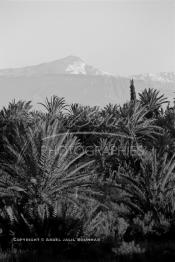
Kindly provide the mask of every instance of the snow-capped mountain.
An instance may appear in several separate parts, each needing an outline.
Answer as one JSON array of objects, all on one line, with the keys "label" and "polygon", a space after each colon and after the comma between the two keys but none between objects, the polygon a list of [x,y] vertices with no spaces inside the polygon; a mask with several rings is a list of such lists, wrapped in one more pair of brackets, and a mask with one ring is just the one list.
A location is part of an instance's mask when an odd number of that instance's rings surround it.
[{"label": "snow-capped mountain", "polygon": [[73,56],[68,56],[70,57],[64,58],[64,62],[67,62],[67,66],[65,70],[66,73],[73,74],[94,75],[107,75],[109,74],[96,68],[92,66],[85,63],[81,58]]},{"label": "snow-capped mountain", "polygon": [[86,75],[108,75],[108,73],[102,71],[92,66],[87,64],[80,58],[76,56],[66,56],[65,58],[50,62],[44,63],[37,65],[29,66],[21,68],[9,69],[0,70],[0,76],[12,76],[16,77],[23,76],[38,76],[56,74],[65,74]]},{"label": "snow-capped mountain", "polygon": [[175,73],[173,72],[160,72],[162,73],[153,74],[149,73],[145,74],[141,74],[132,76],[131,77],[136,80],[150,81],[167,82],[171,83],[175,82]]},{"label": "snow-capped mountain", "polygon": [[103,106],[109,103],[118,104],[122,104],[130,99],[130,92],[129,87],[131,78],[134,78],[134,82],[137,94],[141,92],[146,88],[154,88],[158,90],[167,97],[169,101],[173,101],[175,94],[175,73],[143,74],[128,77],[116,76],[106,73],[92,66],[85,63],[81,58],[74,56],[69,56],[52,62],[44,63],[37,65],[20,68],[0,70],[0,89],[1,93],[0,100],[0,107],[8,104],[13,99],[31,100],[36,107],[38,102],[44,101],[46,97],[51,97],[52,95],[56,95],[60,97],[65,97],[66,101],[69,103],[75,102],[87,105],[96,105]]}]

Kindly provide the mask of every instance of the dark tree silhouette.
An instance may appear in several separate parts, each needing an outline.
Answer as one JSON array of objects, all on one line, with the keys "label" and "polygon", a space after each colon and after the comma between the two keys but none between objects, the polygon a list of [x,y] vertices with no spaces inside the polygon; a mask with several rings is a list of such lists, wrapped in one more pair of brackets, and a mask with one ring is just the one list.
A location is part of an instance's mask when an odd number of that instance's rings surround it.
[{"label": "dark tree silhouette", "polygon": [[131,102],[135,102],[136,100],[136,94],[135,90],[134,81],[132,78],[130,81],[130,100]]}]

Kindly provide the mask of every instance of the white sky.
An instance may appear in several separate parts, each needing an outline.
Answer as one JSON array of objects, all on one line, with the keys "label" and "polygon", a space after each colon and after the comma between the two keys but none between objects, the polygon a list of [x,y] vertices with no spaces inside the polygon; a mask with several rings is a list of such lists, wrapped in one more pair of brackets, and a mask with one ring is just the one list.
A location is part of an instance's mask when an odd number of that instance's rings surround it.
[{"label": "white sky", "polygon": [[117,1],[92,1],[40,1],[42,0],[34,1],[24,0],[16,1],[0,0],[0,68],[16,67],[40,63],[55,60],[71,54],[81,57],[86,62],[103,70],[111,73],[124,75],[149,72],[154,73],[164,71],[175,71],[175,1],[167,0],[147,0],[133,1],[129,0]]}]

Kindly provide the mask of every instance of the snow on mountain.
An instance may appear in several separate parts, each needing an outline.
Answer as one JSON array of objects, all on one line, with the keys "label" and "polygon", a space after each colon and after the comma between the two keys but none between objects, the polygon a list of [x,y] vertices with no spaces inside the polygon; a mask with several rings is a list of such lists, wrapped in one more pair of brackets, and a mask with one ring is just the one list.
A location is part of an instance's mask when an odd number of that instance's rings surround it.
[{"label": "snow on mountain", "polygon": [[[44,63],[37,65],[22,67],[23,68],[6,69],[0,70],[0,77],[19,77],[23,76],[28,77],[34,76],[53,75],[58,75],[62,74],[69,75],[78,75],[101,76],[106,76],[121,77],[119,76],[113,76],[112,74],[105,72],[85,63],[82,59],[76,56],[71,55],[61,59],[50,62]],[[146,74],[142,74],[130,76],[129,75],[128,79],[134,78],[133,79],[141,81],[148,81],[168,82],[170,83],[175,82],[175,73],[171,72],[165,73],[167,72],[161,72],[163,73],[152,74],[150,73]]]},{"label": "snow on mountain", "polygon": [[136,80],[150,81],[167,82],[171,83],[175,82],[175,73],[173,72],[160,72],[162,73],[153,74],[149,73],[145,74],[141,74],[132,76],[131,77]]},{"label": "snow on mountain", "polygon": [[86,64],[84,62],[78,61],[77,61],[73,62],[74,63],[68,65],[65,71],[71,74],[82,74],[86,75],[87,73],[85,68]]},{"label": "snow on mountain", "polygon": [[67,56],[65,58],[42,64],[20,68],[0,70],[0,88],[1,92],[0,101],[0,106],[3,106],[13,99],[31,100],[36,107],[38,102],[44,101],[45,97],[49,97],[54,94],[60,97],[65,97],[69,103],[76,102],[88,105],[96,105],[103,106],[109,103],[118,104],[122,104],[130,99],[130,94],[129,87],[131,78],[134,78],[134,82],[137,94],[141,92],[146,88],[153,88],[158,90],[168,98],[168,100],[172,102],[175,96],[174,94],[175,86],[175,73],[172,72],[155,74],[143,74],[126,77],[118,76],[114,76],[85,63],[81,58],[74,56]]},{"label": "snow on mountain", "polygon": [[26,76],[30,77],[31,76],[54,75],[61,74],[65,74],[86,75],[111,75],[98,69],[92,66],[87,64],[80,58],[76,56],[71,55],[61,59],[53,61],[53,62],[44,63],[37,65],[29,66],[21,68],[10,69],[6,69],[0,70],[0,76],[9,77],[13,77]]}]

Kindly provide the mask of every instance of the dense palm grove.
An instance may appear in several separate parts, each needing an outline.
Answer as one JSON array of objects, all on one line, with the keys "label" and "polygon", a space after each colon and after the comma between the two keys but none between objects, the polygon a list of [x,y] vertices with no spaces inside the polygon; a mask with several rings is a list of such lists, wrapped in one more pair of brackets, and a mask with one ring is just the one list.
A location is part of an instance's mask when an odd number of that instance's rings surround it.
[{"label": "dense palm grove", "polygon": [[[67,105],[64,98],[53,96],[40,105],[42,111],[37,111],[32,108],[31,102],[19,101],[14,101],[0,111],[0,242],[2,250],[13,249],[13,239],[20,237],[57,237],[61,239],[68,238],[91,238],[110,243],[110,248],[116,256],[126,253],[133,252],[145,252],[140,243],[152,241],[168,240],[175,240],[175,118],[175,107],[171,107],[165,97],[156,90],[146,89],[136,97],[134,84],[131,80],[130,89],[130,101],[121,106],[109,104],[103,108],[84,106],[77,104]],[[21,249],[30,248],[21,244],[17,247]]]}]

